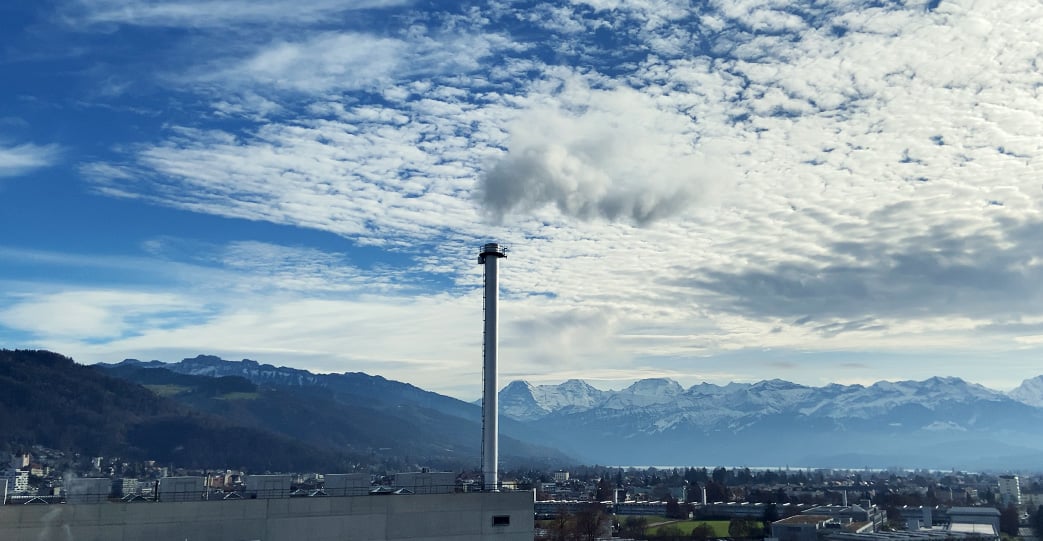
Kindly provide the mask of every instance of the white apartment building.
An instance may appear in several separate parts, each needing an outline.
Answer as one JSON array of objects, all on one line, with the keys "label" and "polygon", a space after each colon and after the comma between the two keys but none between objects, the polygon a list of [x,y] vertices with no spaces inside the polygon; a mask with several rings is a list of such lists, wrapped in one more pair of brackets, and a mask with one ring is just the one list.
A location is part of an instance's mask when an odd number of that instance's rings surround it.
[{"label": "white apartment building", "polygon": [[1001,475],[998,480],[999,488],[999,500],[1005,504],[1021,505],[1021,496],[1019,480],[1018,476],[1014,475]]},{"label": "white apartment building", "polygon": [[20,470],[8,469],[0,473],[0,481],[6,481],[7,485],[7,494],[9,495],[25,493],[29,491],[29,471],[25,470]]}]

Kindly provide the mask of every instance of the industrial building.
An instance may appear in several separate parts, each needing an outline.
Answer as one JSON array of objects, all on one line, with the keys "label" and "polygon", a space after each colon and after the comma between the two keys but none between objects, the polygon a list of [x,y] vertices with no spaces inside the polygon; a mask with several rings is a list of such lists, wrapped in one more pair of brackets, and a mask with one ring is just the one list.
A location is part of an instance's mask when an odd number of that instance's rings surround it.
[{"label": "industrial building", "polygon": [[818,541],[820,533],[824,531],[833,520],[833,516],[825,515],[810,515],[800,514],[771,523],[771,537],[777,541]]},{"label": "industrial building", "polygon": [[483,539],[531,541],[533,534],[533,492],[519,492],[380,495],[158,502],[135,502],[0,506],[0,539],[7,541],[134,541],[221,541],[244,540],[273,541],[414,540],[477,541]]},{"label": "industrial building", "polygon": [[1000,514],[999,510],[989,507],[953,507],[948,509],[947,514],[949,523],[947,528],[949,531],[988,536],[999,538]]}]

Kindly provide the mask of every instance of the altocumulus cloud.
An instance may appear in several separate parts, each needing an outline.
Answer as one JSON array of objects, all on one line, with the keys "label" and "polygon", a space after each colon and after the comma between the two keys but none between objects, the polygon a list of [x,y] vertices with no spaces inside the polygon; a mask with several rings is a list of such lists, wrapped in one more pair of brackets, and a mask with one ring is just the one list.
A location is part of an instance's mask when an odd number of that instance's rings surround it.
[{"label": "altocumulus cloud", "polygon": [[[86,31],[125,32],[124,26],[185,27],[187,32],[151,32],[188,57],[159,66],[151,76],[173,89],[193,120],[167,119],[156,140],[112,142],[116,156],[79,166],[100,193],[215,215],[319,229],[392,252],[431,247],[406,273],[433,273],[450,285],[425,303],[394,286],[408,281],[386,269],[352,265],[349,256],[266,242],[239,242],[209,251],[216,259],[200,265],[240,279],[216,317],[196,316],[198,323],[119,339],[118,348],[156,350],[184,342],[229,351],[242,344],[331,361],[347,342],[357,358],[408,366],[411,379],[419,362],[464,358],[479,345],[472,332],[478,270],[471,262],[476,235],[512,242],[504,321],[514,321],[504,345],[534,373],[566,363],[577,376],[674,359],[736,350],[763,359],[764,351],[992,351],[1040,343],[1039,174],[1042,163],[1038,60],[1043,9],[1038,1],[846,1],[830,3],[658,0],[575,0],[568,2],[445,4],[326,0],[191,0],[76,0]],[[41,319],[71,304],[101,322],[116,302],[42,297],[21,302],[21,314]],[[383,339],[405,326],[426,324],[425,343],[452,343],[438,354]],[[697,372],[725,374],[756,369],[700,359]],[[486,214],[505,218],[502,228],[480,222],[475,202]],[[111,336],[124,334],[123,320],[113,319]],[[383,5],[395,8],[369,12],[347,10]],[[69,336],[95,333],[69,326]],[[294,301],[271,310],[271,299]]]},{"label": "altocumulus cloud", "polygon": [[299,0],[290,5],[282,0],[73,0],[66,3],[63,14],[70,24],[122,24],[161,27],[174,27],[185,26],[198,28],[217,27],[233,24],[296,23],[315,22],[339,13],[348,11],[408,5],[412,0],[357,0],[350,2],[335,0]]}]

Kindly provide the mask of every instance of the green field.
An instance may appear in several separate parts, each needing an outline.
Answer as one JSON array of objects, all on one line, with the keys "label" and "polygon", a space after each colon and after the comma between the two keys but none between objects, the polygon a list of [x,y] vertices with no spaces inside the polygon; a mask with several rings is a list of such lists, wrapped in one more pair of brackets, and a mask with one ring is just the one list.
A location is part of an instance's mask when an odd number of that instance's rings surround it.
[{"label": "green field", "polygon": [[189,387],[171,384],[167,384],[165,385],[143,385],[148,389],[158,396],[170,397],[184,392],[190,389]]},{"label": "green field", "polygon": [[259,398],[259,393],[255,392],[233,392],[214,397],[221,400],[253,400]]},{"label": "green field", "polygon": [[[192,388],[185,386],[173,384],[164,384],[160,385],[143,385],[148,389],[158,396],[168,397],[172,397],[191,390]],[[215,399],[232,401],[235,400],[253,400],[259,398],[259,393],[255,392],[231,392],[212,397]]]},{"label": "green field", "polygon": [[[683,520],[669,523],[669,525],[677,526],[681,531],[683,535],[688,536],[695,527],[700,524],[706,524],[712,527],[714,531],[714,537],[718,538],[729,537],[728,531],[729,525],[729,521],[723,520],[709,521],[687,520]],[[647,528],[646,533],[650,535],[657,533],[660,526]],[[667,519],[660,517],[650,517],[649,523],[661,522]]]}]

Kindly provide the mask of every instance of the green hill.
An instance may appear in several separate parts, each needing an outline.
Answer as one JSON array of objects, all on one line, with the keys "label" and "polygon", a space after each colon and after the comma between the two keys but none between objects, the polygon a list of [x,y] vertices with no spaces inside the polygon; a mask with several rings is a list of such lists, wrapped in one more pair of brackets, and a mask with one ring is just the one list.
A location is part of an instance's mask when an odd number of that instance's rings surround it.
[{"label": "green hill", "polygon": [[[257,426],[250,426],[191,408],[172,399],[160,396],[141,385],[110,376],[98,368],[76,364],[72,359],[52,352],[0,349],[0,433],[7,444],[13,446],[38,444],[67,452],[95,456],[118,456],[131,460],[153,460],[191,468],[239,467],[254,471],[297,471],[310,470],[343,471],[352,458],[346,454],[308,444]],[[241,392],[241,382],[215,382],[215,392]]]}]

